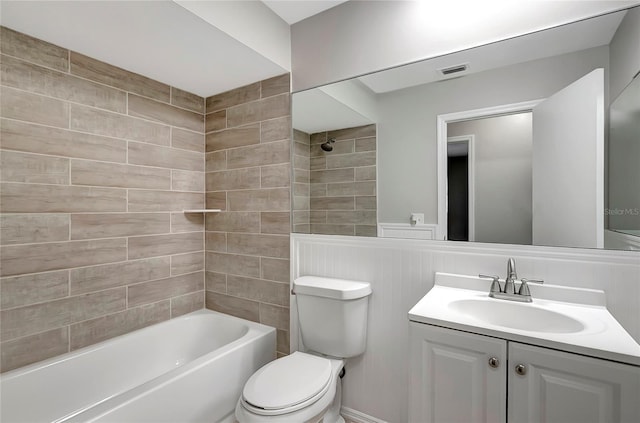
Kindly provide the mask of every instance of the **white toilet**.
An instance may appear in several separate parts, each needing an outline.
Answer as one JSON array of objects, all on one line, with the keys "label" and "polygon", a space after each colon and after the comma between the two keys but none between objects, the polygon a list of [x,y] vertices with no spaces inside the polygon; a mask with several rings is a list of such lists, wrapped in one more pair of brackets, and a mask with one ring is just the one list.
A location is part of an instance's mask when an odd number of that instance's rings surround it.
[{"label": "white toilet", "polygon": [[366,341],[368,298],[372,291],[369,283],[310,276],[303,276],[293,282],[293,292],[296,296],[299,325],[302,341],[308,353],[298,351],[269,363],[252,375],[245,385],[241,397],[236,405],[235,416],[240,423],[280,422],[285,423],[344,423],[344,419],[339,415],[341,403],[341,378],[344,374],[344,359],[362,354],[365,349]]}]

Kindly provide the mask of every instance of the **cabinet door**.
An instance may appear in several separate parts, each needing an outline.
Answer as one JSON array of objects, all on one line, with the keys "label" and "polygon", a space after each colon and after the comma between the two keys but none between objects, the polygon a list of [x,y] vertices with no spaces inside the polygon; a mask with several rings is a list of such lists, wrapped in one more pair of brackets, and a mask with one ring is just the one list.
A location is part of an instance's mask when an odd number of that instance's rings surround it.
[{"label": "cabinet door", "polygon": [[[550,423],[587,423],[591,422],[610,423],[640,423],[640,367],[631,366],[588,357],[510,342],[508,380],[509,389],[508,406],[508,419],[510,423],[527,423],[531,422]],[[519,364],[525,368],[516,369]]]},{"label": "cabinet door", "polygon": [[[409,421],[416,423],[484,423],[504,423],[506,419],[506,341],[428,325],[410,322],[410,378]],[[492,361],[493,367],[488,362],[494,357],[498,362]]]}]

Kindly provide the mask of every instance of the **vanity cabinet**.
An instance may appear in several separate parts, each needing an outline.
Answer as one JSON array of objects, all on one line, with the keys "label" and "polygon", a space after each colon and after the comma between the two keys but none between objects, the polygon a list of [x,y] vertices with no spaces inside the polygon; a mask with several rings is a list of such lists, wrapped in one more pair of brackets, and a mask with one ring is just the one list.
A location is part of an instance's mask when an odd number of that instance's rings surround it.
[{"label": "vanity cabinet", "polygon": [[613,423],[640,423],[640,367],[622,364],[555,350],[410,321],[410,380],[409,421],[413,423],[488,422],[528,423],[533,422],[558,423],[586,423],[590,422]]}]

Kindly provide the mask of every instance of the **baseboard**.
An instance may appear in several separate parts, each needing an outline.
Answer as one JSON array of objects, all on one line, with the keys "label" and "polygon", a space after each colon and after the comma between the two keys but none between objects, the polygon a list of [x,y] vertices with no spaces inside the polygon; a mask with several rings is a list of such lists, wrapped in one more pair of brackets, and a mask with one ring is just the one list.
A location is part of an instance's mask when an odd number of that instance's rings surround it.
[{"label": "baseboard", "polygon": [[346,419],[352,422],[357,423],[388,423],[384,421],[368,415],[353,409],[348,408],[343,406],[341,409],[341,415]]}]

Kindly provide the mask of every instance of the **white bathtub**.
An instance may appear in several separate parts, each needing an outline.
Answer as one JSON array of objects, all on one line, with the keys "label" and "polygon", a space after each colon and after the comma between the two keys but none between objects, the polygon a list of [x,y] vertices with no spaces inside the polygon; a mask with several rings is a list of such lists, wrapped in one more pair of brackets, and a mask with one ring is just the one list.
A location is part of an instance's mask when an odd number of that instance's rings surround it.
[{"label": "white bathtub", "polygon": [[23,422],[172,422],[233,422],[233,412],[245,381],[260,367],[275,358],[276,333],[273,328],[208,310],[201,310],[70,353],[5,373],[0,378],[0,421],[4,423]]}]

